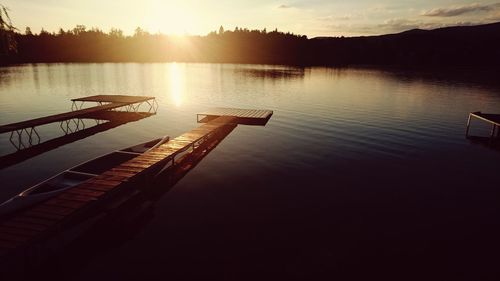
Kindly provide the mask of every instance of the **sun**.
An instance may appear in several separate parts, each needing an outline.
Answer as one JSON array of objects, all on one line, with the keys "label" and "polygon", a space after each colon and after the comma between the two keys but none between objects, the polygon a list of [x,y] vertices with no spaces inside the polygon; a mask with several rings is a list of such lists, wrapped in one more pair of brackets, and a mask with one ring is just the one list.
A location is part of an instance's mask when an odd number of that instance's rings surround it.
[{"label": "sun", "polygon": [[196,18],[193,14],[194,10],[187,2],[179,1],[151,0],[149,13],[147,21],[151,33],[160,32],[169,35],[177,35],[177,36],[189,34],[195,29],[197,23]]}]

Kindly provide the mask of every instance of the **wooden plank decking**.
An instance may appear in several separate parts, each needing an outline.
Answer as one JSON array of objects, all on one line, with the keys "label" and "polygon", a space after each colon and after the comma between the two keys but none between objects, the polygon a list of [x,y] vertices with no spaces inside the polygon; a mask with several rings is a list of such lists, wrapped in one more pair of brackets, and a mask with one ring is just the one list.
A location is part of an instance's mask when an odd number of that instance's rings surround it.
[{"label": "wooden plank decking", "polygon": [[2,133],[24,129],[38,126],[51,123],[63,121],[75,118],[84,118],[88,115],[101,111],[104,111],[124,106],[127,104],[121,103],[113,103],[109,104],[101,105],[89,108],[72,111],[39,118],[29,120],[0,126],[0,133]]},{"label": "wooden plank decking", "polygon": [[77,101],[86,102],[97,102],[101,103],[105,102],[109,102],[109,104],[103,104],[96,106],[53,115],[4,125],[0,126],[0,133],[3,133],[21,130],[47,124],[69,120],[75,118],[84,118],[89,117],[90,114],[105,111],[139,103],[143,102],[147,102],[154,99],[154,97],[140,96],[107,95],[99,95],[95,96],[91,96],[77,99],[72,99],[73,102]]},{"label": "wooden plank decking", "polygon": [[226,116],[235,117],[238,124],[257,125],[265,125],[272,115],[274,111],[268,110],[245,109],[233,108],[225,108],[217,107],[201,113],[197,113],[197,121],[200,123],[204,123],[214,119],[221,116]]},{"label": "wooden plank decking", "polygon": [[137,121],[154,115],[154,113],[142,113],[118,111],[101,111],[93,113],[89,113],[88,117],[92,119],[101,120],[107,120],[108,122],[99,123],[94,126],[84,128],[73,131],[69,131],[62,136],[53,138],[39,143],[35,143],[28,147],[5,155],[0,155],[0,169],[16,164],[28,159],[49,151],[56,148],[85,138],[120,126],[127,123]]},{"label": "wooden plank decking", "polygon": [[97,102],[124,103],[130,104],[144,102],[146,101],[155,99],[155,97],[147,96],[139,96],[117,95],[93,95],[95,96],[90,96],[81,98],[71,99],[71,101],[76,102],[74,101],[89,102]]},{"label": "wooden plank decking", "polygon": [[24,210],[8,218],[0,223],[0,257],[28,248],[35,243],[40,242],[61,230],[75,217],[86,213],[95,205],[128,184],[136,181],[158,171],[167,164],[175,162],[175,157],[185,151],[199,143],[226,126],[234,126],[237,118],[229,116],[221,116],[150,151],[136,157],[77,186],[67,190],[53,198]]}]

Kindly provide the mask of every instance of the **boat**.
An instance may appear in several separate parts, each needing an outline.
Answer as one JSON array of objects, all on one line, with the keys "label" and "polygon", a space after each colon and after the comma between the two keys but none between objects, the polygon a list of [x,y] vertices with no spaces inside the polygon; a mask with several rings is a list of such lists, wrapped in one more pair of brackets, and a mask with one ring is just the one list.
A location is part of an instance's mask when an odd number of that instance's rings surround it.
[{"label": "boat", "polygon": [[62,172],[21,192],[17,195],[0,204],[0,216],[2,216],[27,207],[55,196],[66,190],[76,186],[108,170],[161,145],[169,141],[169,135],[156,139],[119,150],[110,153],[85,162]]}]

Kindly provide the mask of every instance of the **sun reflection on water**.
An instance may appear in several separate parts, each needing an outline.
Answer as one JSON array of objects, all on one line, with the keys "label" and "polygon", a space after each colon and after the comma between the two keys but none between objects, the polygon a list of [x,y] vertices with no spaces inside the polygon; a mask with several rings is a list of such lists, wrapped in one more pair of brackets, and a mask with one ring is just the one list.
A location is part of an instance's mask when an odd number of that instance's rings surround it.
[{"label": "sun reflection on water", "polygon": [[171,99],[177,108],[182,105],[183,99],[185,80],[185,73],[183,70],[183,68],[176,63],[169,64],[169,75],[170,89],[170,93]]}]

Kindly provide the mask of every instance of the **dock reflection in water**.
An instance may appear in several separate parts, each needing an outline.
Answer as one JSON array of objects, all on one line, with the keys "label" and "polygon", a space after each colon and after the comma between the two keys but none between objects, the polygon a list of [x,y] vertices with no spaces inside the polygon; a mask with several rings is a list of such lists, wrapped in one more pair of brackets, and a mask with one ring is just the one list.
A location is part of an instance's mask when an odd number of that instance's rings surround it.
[{"label": "dock reflection in water", "polygon": [[[25,148],[21,148],[14,152],[6,155],[0,156],[0,169],[14,165],[31,158],[59,147],[85,138],[98,133],[106,131],[131,122],[137,121],[154,115],[157,113],[141,112],[131,112],[107,111],[94,113],[89,118],[95,119],[96,123],[94,126],[88,127],[76,125],[74,128],[68,128],[65,131],[65,135],[48,140],[37,144],[29,145]],[[85,124],[82,119],[78,119],[74,124]]]},{"label": "dock reflection in water", "polygon": [[[58,147],[69,143],[112,128],[156,114],[158,105],[154,97],[140,96],[114,95],[97,95],[80,98],[72,99],[71,111],[27,120],[3,125],[0,126],[0,134],[6,134],[10,133],[9,141],[15,148],[17,152],[0,157],[0,169],[20,162],[29,158]],[[42,138],[39,133],[40,127],[53,126],[58,124],[64,135],[63,137],[55,137],[52,135],[49,141],[42,142]],[[143,104],[147,104],[149,106],[145,110]],[[87,107],[90,102],[93,106]],[[92,124],[89,128],[88,121]]]}]

